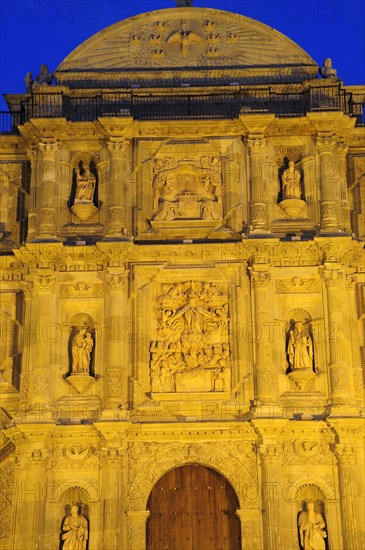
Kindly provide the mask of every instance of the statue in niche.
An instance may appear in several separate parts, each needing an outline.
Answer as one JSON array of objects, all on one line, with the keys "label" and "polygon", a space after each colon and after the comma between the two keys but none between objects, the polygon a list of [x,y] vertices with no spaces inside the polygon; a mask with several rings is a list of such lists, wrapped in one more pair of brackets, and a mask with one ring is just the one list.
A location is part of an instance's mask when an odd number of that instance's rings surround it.
[{"label": "statue in niche", "polygon": [[301,512],[298,517],[298,523],[300,539],[300,543],[303,550],[325,550],[325,543],[324,539],[328,536],[325,529],[325,523],[322,515],[315,511],[315,506],[313,501],[308,501],[306,504],[306,510]]},{"label": "statue in niche", "polygon": [[36,76],[36,80],[33,82],[32,89],[35,90],[41,86],[50,85],[52,84],[53,76],[49,71],[47,65],[43,64],[40,67],[40,74]]},{"label": "statue in niche", "polygon": [[300,171],[296,169],[294,161],[289,161],[287,170],[286,168],[282,175],[282,193],[283,199],[301,199],[302,194],[301,185],[301,175]]},{"label": "statue in niche", "polygon": [[73,174],[73,183],[70,201],[72,205],[70,208],[74,215],[82,222],[88,221],[99,209],[94,205],[97,183],[97,176],[94,162],[92,161],[79,160],[77,165],[74,169]]},{"label": "statue in niche", "polygon": [[91,353],[94,345],[94,342],[91,333],[85,328],[80,328],[77,333],[73,338],[71,347],[72,355],[72,374],[90,374]]},{"label": "statue in niche", "polygon": [[92,203],[94,196],[96,184],[96,176],[92,173],[90,169],[90,165],[86,164],[84,167],[83,161],[80,161],[79,166],[76,170],[76,179],[75,204],[82,202],[83,203]]},{"label": "statue in niche", "polygon": [[331,58],[326,58],[324,62],[324,63],[323,67],[320,67],[319,72],[323,79],[324,78],[337,78],[337,70],[332,67],[332,62]]},{"label": "statue in niche", "polygon": [[79,504],[75,503],[72,503],[71,508],[71,513],[65,519],[62,526],[61,540],[65,542],[63,542],[62,550],[86,550],[88,537],[88,521],[85,516],[79,513]]},{"label": "statue in niche", "polygon": [[289,360],[289,363],[291,371],[302,370],[313,371],[313,344],[312,339],[308,332],[308,330],[303,328],[303,322],[295,322],[294,329],[289,330],[289,338],[287,351]]}]

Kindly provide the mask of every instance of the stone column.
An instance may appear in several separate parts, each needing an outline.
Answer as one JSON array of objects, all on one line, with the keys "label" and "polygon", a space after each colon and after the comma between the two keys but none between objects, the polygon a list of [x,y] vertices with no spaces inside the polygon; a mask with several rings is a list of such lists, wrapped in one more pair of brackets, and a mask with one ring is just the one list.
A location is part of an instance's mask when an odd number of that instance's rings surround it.
[{"label": "stone column", "polygon": [[320,160],[320,178],[321,200],[321,208],[320,233],[336,233],[341,231],[338,217],[340,197],[341,197],[340,186],[340,181],[338,172],[337,159],[333,155],[333,150],[336,144],[336,138],[323,132],[323,135],[319,135],[317,139],[317,144]]},{"label": "stone column", "polygon": [[254,372],[256,400],[261,404],[277,403],[277,373],[272,361],[272,344],[270,341],[270,302],[269,289],[271,277],[268,264],[261,264],[250,268],[250,275],[254,293],[254,308],[255,316],[254,320],[255,334],[255,370]]},{"label": "stone column", "polygon": [[128,525],[128,550],[146,550],[146,524],[147,520],[150,515],[150,511],[127,511]]},{"label": "stone column", "polygon": [[254,510],[238,509],[236,513],[240,520],[241,524],[241,534],[242,550],[262,550],[263,547],[261,537],[261,522],[260,520],[261,510]]},{"label": "stone column", "polygon": [[57,162],[58,143],[39,143],[40,154],[39,159],[37,205],[37,212],[39,212],[39,228],[38,239],[43,240],[58,240],[56,236],[56,204],[58,197],[57,181],[59,180],[59,168]]},{"label": "stone column", "polygon": [[351,396],[350,375],[349,369],[347,365],[347,357],[346,348],[343,330],[343,306],[345,291],[343,283],[345,275],[338,264],[331,265],[326,263],[322,271],[322,276],[326,286],[327,292],[328,324],[328,333],[329,355],[330,360],[329,369],[332,402],[339,404],[350,404],[352,400]]},{"label": "stone column", "polygon": [[348,198],[347,183],[346,157],[348,149],[348,145],[343,141],[342,141],[337,144],[337,153],[339,170],[340,184],[340,194],[341,212],[341,216],[340,225],[343,231],[350,234],[352,233],[351,222],[350,210],[350,206]]},{"label": "stone column", "polygon": [[249,136],[246,141],[249,153],[249,177],[251,196],[251,219],[250,223],[251,227],[250,231],[250,235],[261,234],[268,234],[267,225],[267,208],[264,189],[264,180],[263,159],[262,152],[265,146],[265,139],[261,134],[253,136]]},{"label": "stone column", "polygon": [[360,540],[359,524],[357,517],[357,502],[355,498],[356,493],[355,486],[357,478],[357,472],[358,466],[356,458],[356,453],[353,447],[349,445],[339,444],[335,444],[335,452],[338,459],[338,465],[341,500],[340,498],[342,522],[344,545],[344,549],[359,550],[362,546]]},{"label": "stone column", "polygon": [[119,516],[120,512],[119,507],[121,491],[122,456],[121,449],[109,447],[103,451],[103,468],[102,473],[103,485],[102,489],[104,494],[104,525],[103,529],[104,535],[104,548],[111,550],[119,550],[120,546],[119,534],[120,520]]},{"label": "stone column", "polygon": [[129,141],[124,140],[116,142],[111,142],[107,143],[110,154],[110,165],[108,183],[109,187],[107,195],[108,201],[107,238],[116,239],[125,239],[125,224],[126,226],[125,213],[126,205],[125,203],[124,188],[129,169],[127,156],[129,152]]},{"label": "stone column", "polygon": [[126,402],[127,396],[127,375],[129,362],[128,360],[129,352],[127,311],[128,303],[127,297],[128,287],[127,282],[129,270],[117,268],[109,268],[106,277],[107,288],[106,297],[106,340],[107,344],[106,379],[106,400],[108,408],[116,408],[121,404]]},{"label": "stone column", "polygon": [[59,206],[59,225],[62,226],[67,224],[69,220],[70,216],[70,211],[68,207],[68,202],[70,198],[71,194],[72,184],[72,173],[70,161],[70,152],[64,145],[59,152],[59,179],[62,184],[60,187]]},{"label": "stone column", "polygon": [[37,234],[37,230],[36,191],[36,183],[38,179],[37,173],[38,165],[37,161],[38,155],[37,150],[33,148],[27,150],[27,155],[30,162],[31,168],[30,189],[30,193],[28,207],[28,223],[27,242],[30,242],[36,239]]},{"label": "stone column", "polygon": [[282,536],[283,533],[280,521],[280,500],[279,496],[280,481],[282,478],[282,470],[280,458],[277,445],[271,443],[269,444],[261,444],[259,447],[262,469],[262,501],[264,510],[263,513],[263,520],[264,548],[267,550],[277,550],[284,547]]},{"label": "stone column", "polygon": [[44,550],[43,540],[45,523],[46,481],[46,458],[44,449],[34,448],[22,456],[23,463],[21,469],[21,475],[19,476],[18,499],[18,505],[15,518],[15,524],[22,527],[16,530],[14,547],[18,550],[27,550],[31,548],[35,550]]},{"label": "stone column", "polygon": [[55,284],[55,277],[49,273],[44,274],[39,274],[34,276],[34,293],[32,303],[32,309],[31,313],[32,317],[30,327],[33,327],[36,340],[30,350],[30,403],[35,404],[44,404],[49,402],[52,389],[51,371],[50,366],[51,349],[52,343],[47,338],[50,323],[52,318],[49,316],[56,310],[55,298],[53,294],[53,288]]}]

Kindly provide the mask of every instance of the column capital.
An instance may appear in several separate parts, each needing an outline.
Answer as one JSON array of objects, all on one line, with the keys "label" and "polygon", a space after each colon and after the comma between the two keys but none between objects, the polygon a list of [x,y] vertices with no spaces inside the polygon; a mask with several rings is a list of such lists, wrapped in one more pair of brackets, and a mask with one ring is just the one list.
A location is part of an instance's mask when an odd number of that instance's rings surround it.
[{"label": "column capital", "polygon": [[265,444],[260,444],[258,447],[259,452],[262,457],[265,461],[272,462],[277,461],[280,457],[280,447],[278,444],[272,443],[269,443]]},{"label": "column capital", "polygon": [[36,275],[34,278],[34,287],[38,294],[49,294],[53,290],[56,280],[56,279],[54,275]]},{"label": "column capital", "polygon": [[269,283],[271,279],[271,273],[270,273],[267,265],[266,269],[261,269],[259,270],[254,267],[253,268],[249,268],[250,277],[254,287],[260,287],[267,286]]},{"label": "column capital", "polygon": [[351,465],[355,465],[357,462],[357,455],[356,450],[353,446],[346,444],[334,444],[334,450],[335,454],[341,464]]},{"label": "column capital", "polygon": [[323,269],[322,270],[322,277],[327,287],[333,287],[341,284],[341,283],[344,279],[344,272],[338,267],[334,268],[336,269],[329,268],[325,265]]},{"label": "column capital", "polygon": [[128,279],[129,272],[130,271],[125,269],[123,270],[119,270],[116,272],[110,272],[105,275],[105,280],[107,284],[109,289],[114,291],[119,290],[123,287]]},{"label": "column capital", "polygon": [[332,134],[323,133],[322,135],[321,133],[317,135],[316,142],[319,153],[320,154],[322,154],[331,153],[335,146],[336,146],[337,142],[336,136]]},{"label": "column capital", "polygon": [[245,142],[248,148],[250,154],[260,154],[264,147],[265,147],[266,141],[263,134],[250,134],[249,136],[245,138]]},{"label": "column capital", "polygon": [[116,156],[116,157],[127,148],[130,144],[130,140],[124,139],[123,139],[119,141],[110,141],[106,144],[109,151],[112,157]]},{"label": "column capital", "polygon": [[57,152],[59,148],[59,142],[46,142],[42,143],[39,143],[39,149],[41,153],[42,153],[44,157],[53,157]]}]

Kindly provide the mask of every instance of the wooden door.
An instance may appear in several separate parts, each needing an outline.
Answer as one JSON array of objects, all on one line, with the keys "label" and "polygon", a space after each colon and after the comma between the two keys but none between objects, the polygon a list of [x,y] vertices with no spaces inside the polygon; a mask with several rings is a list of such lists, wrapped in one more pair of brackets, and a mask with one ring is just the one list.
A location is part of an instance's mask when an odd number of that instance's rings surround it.
[{"label": "wooden door", "polygon": [[231,485],[221,474],[207,467],[199,465],[187,465],[170,471],[157,482],[150,495],[147,506],[150,516],[147,522],[147,550],[241,550],[240,520],[235,513],[239,506],[237,497]]}]

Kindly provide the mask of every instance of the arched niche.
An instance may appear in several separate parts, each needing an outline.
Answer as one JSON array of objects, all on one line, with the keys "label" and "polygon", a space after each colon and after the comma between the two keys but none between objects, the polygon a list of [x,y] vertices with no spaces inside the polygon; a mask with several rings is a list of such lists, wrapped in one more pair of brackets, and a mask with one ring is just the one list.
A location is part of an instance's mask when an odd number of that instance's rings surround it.
[{"label": "arched niche", "polygon": [[[286,374],[290,373],[291,369],[289,363],[288,351],[290,335],[290,332],[294,330],[296,323],[301,323],[305,331],[309,336],[314,345],[313,339],[312,318],[310,313],[306,310],[301,308],[295,308],[288,311],[285,317],[286,324],[285,325],[285,349],[288,367],[287,368]],[[312,369],[315,373],[315,355],[313,355],[313,364]]]},{"label": "arched niche", "polygon": [[86,337],[90,338],[90,347],[92,347],[90,354],[89,372],[90,376],[95,377],[95,352],[97,336],[96,332],[95,321],[92,316],[84,312],[76,313],[69,319],[68,324],[70,328],[70,333],[68,343],[68,361],[69,367],[65,377],[67,377],[73,373],[73,355],[72,351],[74,339],[80,331],[84,331]]},{"label": "arched niche", "polygon": [[80,223],[90,223],[95,221],[95,216],[101,205],[99,198],[99,174],[98,165],[99,159],[96,154],[89,152],[78,152],[71,158],[71,170],[72,178],[67,206],[74,215],[74,221]]},{"label": "arched niche", "polygon": [[232,486],[226,478],[216,470],[201,464],[192,463],[174,468],[165,473],[154,486],[148,498],[147,507],[149,514],[147,522],[146,545],[147,550],[157,550],[167,547],[171,550],[201,548],[208,550],[214,550],[219,547],[228,550],[237,550],[242,549],[240,520],[236,513],[239,508],[238,498]]}]

